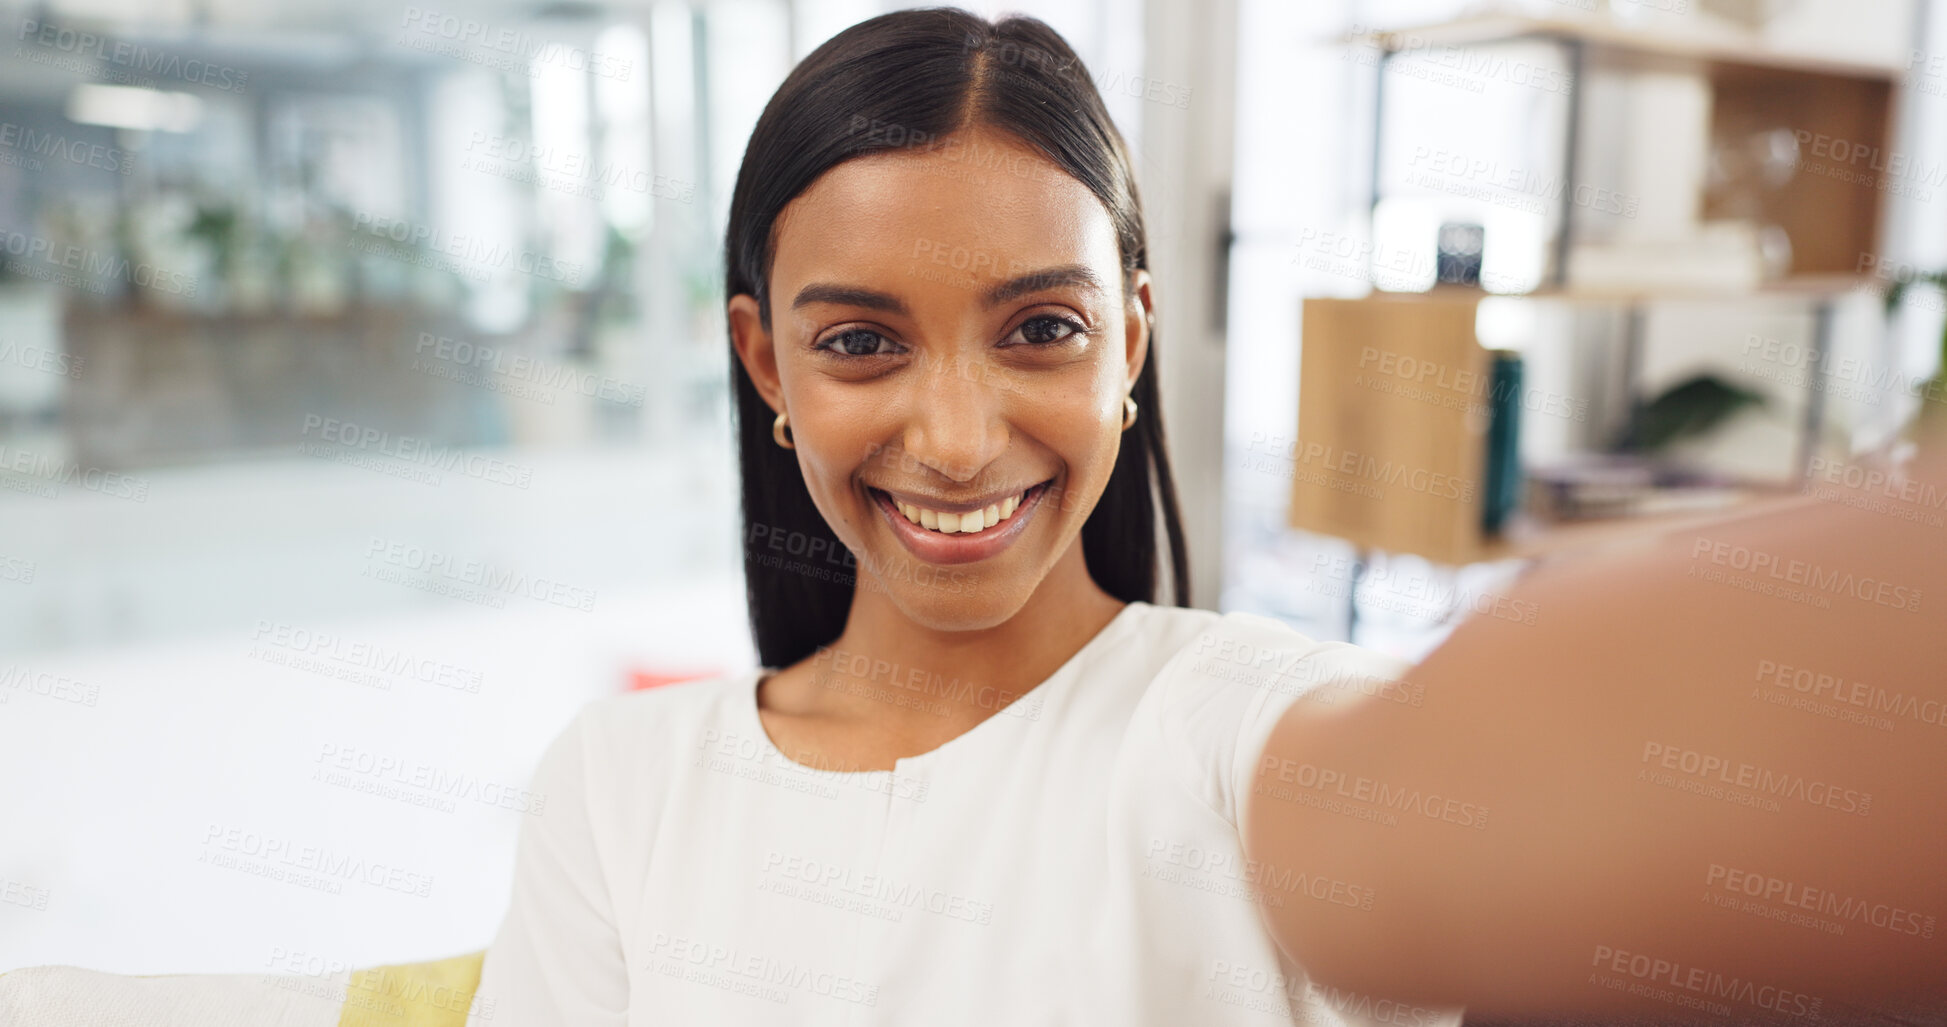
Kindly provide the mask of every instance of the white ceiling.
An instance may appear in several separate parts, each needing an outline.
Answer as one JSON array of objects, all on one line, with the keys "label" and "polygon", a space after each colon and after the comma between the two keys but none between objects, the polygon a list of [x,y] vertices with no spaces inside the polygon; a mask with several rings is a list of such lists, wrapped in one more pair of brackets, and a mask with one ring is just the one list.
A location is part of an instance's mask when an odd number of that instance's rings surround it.
[{"label": "white ceiling", "polygon": [[163,31],[200,24],[237,30],[294,28],[348,30],[396,27],[408,6],[466,17],[524,20],[551,10],[602,10],[638,14],[653,5],[653,0],[615,0],[603,3],[568,2],[557,3],[546,0],[423,0],[415,4],[385,0],[45,0],[36,4],[11,0],[0,8],[32,17],[42,10],[50,20],[71,19],[118,25],[134,31]]},{"label": "white ceiling", "polygon": [[[480,21],[489,28],[533,32],[541,22],[643,18],[657,0],[620,0],[599,4],[568,0],[418,0],[413,4],[392,0],[50,0],[38,3],[0,0],[0,30],[9,41],[17,38],[28,20],[99,32],[117,41],[170,49],[185,57],[198,56],[262,74],[280,70],[351,71],[367,60],[394,67],[451,64],[448,59],[399,45],[408,8]],[[22,59],[10,47],[0,48],[0,103],[54,101],[88,77],[54,64]]]}]

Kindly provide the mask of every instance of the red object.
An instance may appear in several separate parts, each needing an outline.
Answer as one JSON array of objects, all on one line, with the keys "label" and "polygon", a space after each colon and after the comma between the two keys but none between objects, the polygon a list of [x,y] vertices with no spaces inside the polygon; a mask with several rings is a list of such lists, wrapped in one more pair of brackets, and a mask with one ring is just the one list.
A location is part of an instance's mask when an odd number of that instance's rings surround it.
[{"label": "red object", "polygon": [[675,671],[634,669],[629,672],[628,690],[643,690],[686,681],[710,678],[721,675],[720,670],[697,670]]}]

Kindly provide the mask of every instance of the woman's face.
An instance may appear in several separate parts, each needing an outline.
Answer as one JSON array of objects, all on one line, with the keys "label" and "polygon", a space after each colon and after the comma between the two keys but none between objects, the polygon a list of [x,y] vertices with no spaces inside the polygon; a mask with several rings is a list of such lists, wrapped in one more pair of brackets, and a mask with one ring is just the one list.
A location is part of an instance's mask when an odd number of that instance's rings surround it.
[{"label": "woman's face", "polygon": [[732,297],[729,312],[735,346],[755,384],[774,410],[785,410],[808,491],[835,534],[858,557],[858,588],[880,591],[914,621],[945,631],[988,627],[1013,617],[1072,546],[1106,484],[1120,448],[1125,398],[1147,353],[1150,296],[1146,271],[1125,294],[1116,235],[1107,211],[1093,193],[1023,143],[993,130],[973,128],[924,148],[872,154],[833,167],[788,205],[777,220],[770,283],[771,332],[763,331],[752,296]]}]

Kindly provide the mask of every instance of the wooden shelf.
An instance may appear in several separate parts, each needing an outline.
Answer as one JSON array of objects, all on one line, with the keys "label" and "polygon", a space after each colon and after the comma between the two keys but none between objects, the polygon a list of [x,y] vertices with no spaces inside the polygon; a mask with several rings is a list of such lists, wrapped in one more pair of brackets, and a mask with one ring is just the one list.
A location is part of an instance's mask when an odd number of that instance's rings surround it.
[{"label": "wooden shelf", "polygon": [[1394,53],[1427,46],[1476,46],[1534,38],[1547,38],[1581,43],[1604,56],[1641,62],[1695,62],[1714,65],[1727,72],[1739,68],[1848,78],[1895,84],[1903,76],[1899,67],[1773,48],[1761,35],[1725,27],[1721,31],[1684,36],[1638,30],[1601,19],[1537,18],[1517,16],[1485,16],[1360,33],[1346,38],[1348,42],[1367,42]]},{"label": "wooden shelf", "polygon": [[[1869,275],[1831,273],[1795,275],[1769,282],[1753,290],[1640,288],[1607,288],[1573,285],[1566,287],[1545,286],[1523,293],[1478,292],[1480,298],[1506,298],[1598,303],[1667,301],[1743,301],[1766,298],[1820,300],[1837,298],[1856,292],[1869,292],[1882,297],[1890,284],[1883,279]],[[1408,296],[1436,294],[1449,287],[1437,286],[1429,292],[1393,292],[1375,290],[1373,296]]]},{"label": "wooden shelf", "polygon": [[1517,515],[1500,535],[1482,540],[1477,559],[1484,561],[1537,558],[1639,541],[1673,531],[1691,529],[1719,521],[1747,517],[1811,501],[1796,491],[1782,490],[1750,491],[1744,498],[1729,504],[1705,508],[1574,521],[1544,522]]}]

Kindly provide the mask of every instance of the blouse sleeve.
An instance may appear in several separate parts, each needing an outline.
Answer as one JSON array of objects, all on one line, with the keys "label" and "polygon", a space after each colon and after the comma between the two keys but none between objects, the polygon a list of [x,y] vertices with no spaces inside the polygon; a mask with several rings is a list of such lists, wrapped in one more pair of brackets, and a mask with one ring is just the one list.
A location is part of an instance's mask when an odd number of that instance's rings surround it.
[{"label": "blouse sleeve", "polygon": [[1401,680],[1412,667],[1409,662],[1347,643],[1316,641],[1271,618],[1230,612],[1202,633],[1172,659],[1162,673],[1167,707],[1161,719],[1201,801],[1234,826],[1241,825],[1263,747],[1281,716],[1298,700],[1337,705],[1370,699],[1415,702],[1412,686]]},{"label": "blouse sleeve", "polygon": [[587,711],[582,712],[550,744],[537,767],[533,791],[544,798],[540,814],[525,819],[519,835],[510,908],[484,960],[480,993],[482,1011],[492,1008],[492,1023],[553,1027],[557,1025],[619,1027],[625,1023],[629,1001],[629,983],[609,886],[598,847],[596,825],[590,815],[589,781],[605,779],[587,738]]},{"label": "blouse sleeve", "polygon": [[1241,722],[1231,764],[1234,823],[1242,827],[1250,797],[1255,793],[1257,770],[1270,736],[1283,715],[1298,701],[1339,707],[1362,702],[1395,702],[1417,706],[1423,701],[1418,686],[1405,680],[1414,665],[1409,661],[1348,643],[1336,641],[1316,642],[1269,619],[1250,617],[1269,626],[1266,630],[1282,630],[1290,643],[1278,654],[1279,664],[1265,675],[1271,679],[1252,689],[1257,693]]},{"label": "blouse sleeve", "polygon": [[1148,1027],[1269,1024],[1351,1027],[1461,1027],[1461,1012],[1403,1006],[1318,985],[1276,945],[1259,906],[1318,901],[1361,906],[1373,897],[1357,880],[1341,881],[1273,860],[1259,861],[1244,853],[1242,831],[1264,743],[1283,714],[1297,702],[1340,703],[1405,694],[1397,680],[1408,664],[1346,643],[1316,641],[1270,618],[1233,613],[1208,617],[1159,671],[1135,709],[1112,779],[1108,818],[1111,843],[1103,880],[1116,898],[1096,929],[1095,948],[1121,955],[1123,965],[1144,967],[1151,979],[1136,989],[1104,989],[1101,1022]]}]

